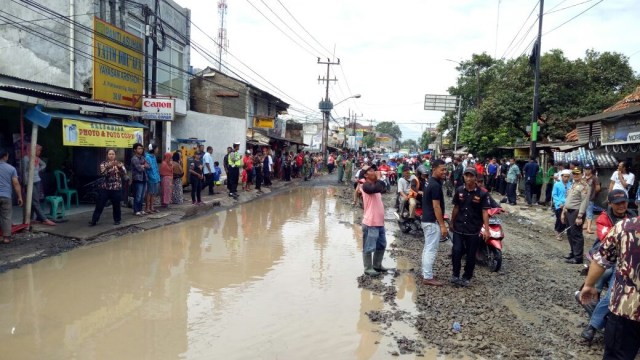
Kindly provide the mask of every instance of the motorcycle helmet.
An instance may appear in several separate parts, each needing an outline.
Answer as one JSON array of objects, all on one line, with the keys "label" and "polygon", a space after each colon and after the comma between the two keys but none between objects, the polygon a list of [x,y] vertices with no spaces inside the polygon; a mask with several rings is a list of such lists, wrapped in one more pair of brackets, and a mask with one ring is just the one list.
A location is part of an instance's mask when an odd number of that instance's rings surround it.
[{"label": "motorcycle helmet", "polygon": [[419,165],[416,170],[416,174],[419,176],[423,175],[427,176],[428,175],[428,171],[424,165]]}]

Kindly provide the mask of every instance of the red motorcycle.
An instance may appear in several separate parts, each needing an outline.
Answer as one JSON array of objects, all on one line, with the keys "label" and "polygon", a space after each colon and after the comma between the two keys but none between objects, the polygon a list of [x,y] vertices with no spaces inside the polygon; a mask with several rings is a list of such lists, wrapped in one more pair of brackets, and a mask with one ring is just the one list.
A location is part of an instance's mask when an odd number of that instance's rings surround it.
[{"label": "red motorcycle", "polygon": [[505,211],[501,208],[492,208],[488,210],[489,217],[489,238],[485,241],[482,237],[487,230],[483,225],[479,239],[480,245],[476,254],[477,261],[488,266],[492,272],[496,272],[500,270],[502,262],[502,241],[504,237],[500,219],[493,217]]},{"label": "red motorcycle", "polygon": [[390,170],[388,174],[388,179],[391,186],[395,186],[397,183],[397,172],[395,167],[390,167]]},{"label": "red motorcycle", "polygon": [[[408,218],[404,213],[404,211],[400,212],[398,211],[394,213],[398,221],[398,225],[400,230],[404,233],[410,233],[414,235],[422,237],[424,236],[422,228],[421,221],[423,210],[421,206],[421,201],[418,201],[415,211],[415,217],[412,219]],[[448,229],[450,226],[450,219],[448,214],[444,214],[444,221]],[[444,242],[449,240],[449,235],[445,237],[441,237],[440,242]]]}]

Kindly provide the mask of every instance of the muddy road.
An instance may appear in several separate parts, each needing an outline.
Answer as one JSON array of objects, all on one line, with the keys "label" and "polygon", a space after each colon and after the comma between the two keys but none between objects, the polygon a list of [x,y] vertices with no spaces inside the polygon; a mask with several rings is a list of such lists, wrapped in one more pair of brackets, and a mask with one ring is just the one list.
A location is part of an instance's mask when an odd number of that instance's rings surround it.
[{"label": "muddy road", "polygon": [[[405,340],[404,350],[399,341],[399,348],[409,353],[418,348],[415,344],[420,341],[437,348],[440,354],[463,354],[485,358],[532,359],[598,359],[602,357],[603,337],[599,333],[590,346],[582,341],[580,334],[588,320],[583,310],[574,300],[574,293],[582,283],[581,266],[565,264],[562,257],[569,249],[566,241],[557,241],[551,231],[536,225],[525,217],[502,214],[501,217],[505,234],[502,270],[494,274],[478,263],[470,288],[457,288],[447,282],[452,273],[449,255],[451,242],[440,244],[434,271],[437,278],[448,283],[439,288],[420,285],[420,268],[423,239],[417,236],[399,233],[393,217],[385,216],[387,233],[394,233],[396,238],[387,251],[398,262],[398,270],[391,280],[361,277],[358,284],[381,295],[391,307],[389,311],[369,313],[371,320],[389,327],[398,319],[415,327],[421,336]],[[393,306],[397,295],[393,293],[395,283],[404,276],[411,276],[417,284],[415,302],[418,314],[409,314]],[[391,193],[383,196],[388,214],[393,212],[394,199]],[[343,200],[350,203],[352,194],[351,189],[343,189]],[[461,331],[455,334],[451,328],[454,322],[461,323]],[[451,211],[450,198],[447,198],[447,211]],[[554,221],[549,210],[549,222]]]}]

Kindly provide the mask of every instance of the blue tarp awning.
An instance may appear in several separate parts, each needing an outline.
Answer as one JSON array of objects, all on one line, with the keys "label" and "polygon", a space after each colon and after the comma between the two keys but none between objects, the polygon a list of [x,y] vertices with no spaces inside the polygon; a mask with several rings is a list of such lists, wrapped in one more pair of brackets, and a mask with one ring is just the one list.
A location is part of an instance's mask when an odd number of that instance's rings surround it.
[{"label": "blue tarp awning", "polygon": [[135,128],[148,128],[147,126],[141,123],[133,121],[126,121],[118,119],[105,117],[83,115],[79,114],[72,113],[68,113],[53,111],[49,111],[45,110],[44,113],[49,114],[53,118],[57,118],[61,119],[63,118],[88,122],[122,126],[130,127]]}]

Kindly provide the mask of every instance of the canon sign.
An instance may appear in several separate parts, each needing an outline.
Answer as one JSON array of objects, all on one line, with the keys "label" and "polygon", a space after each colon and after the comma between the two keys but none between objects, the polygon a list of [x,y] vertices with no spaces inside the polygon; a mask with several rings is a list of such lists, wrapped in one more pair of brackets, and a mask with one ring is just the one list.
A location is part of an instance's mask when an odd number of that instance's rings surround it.
[{"label": "canon sign", "polygon": [[175,100],[173,99],[142,98],[142,104],[143,118],[148,120],[169,121],[174,120],[175,112]]},{"label": "canon sign", "polygon": [[172,100],[166,101],[155,101],[147,100],[143,102],[143,106],[145,107],[152,108],[164,108],[169,109],[173,108],[173,104]]}]

